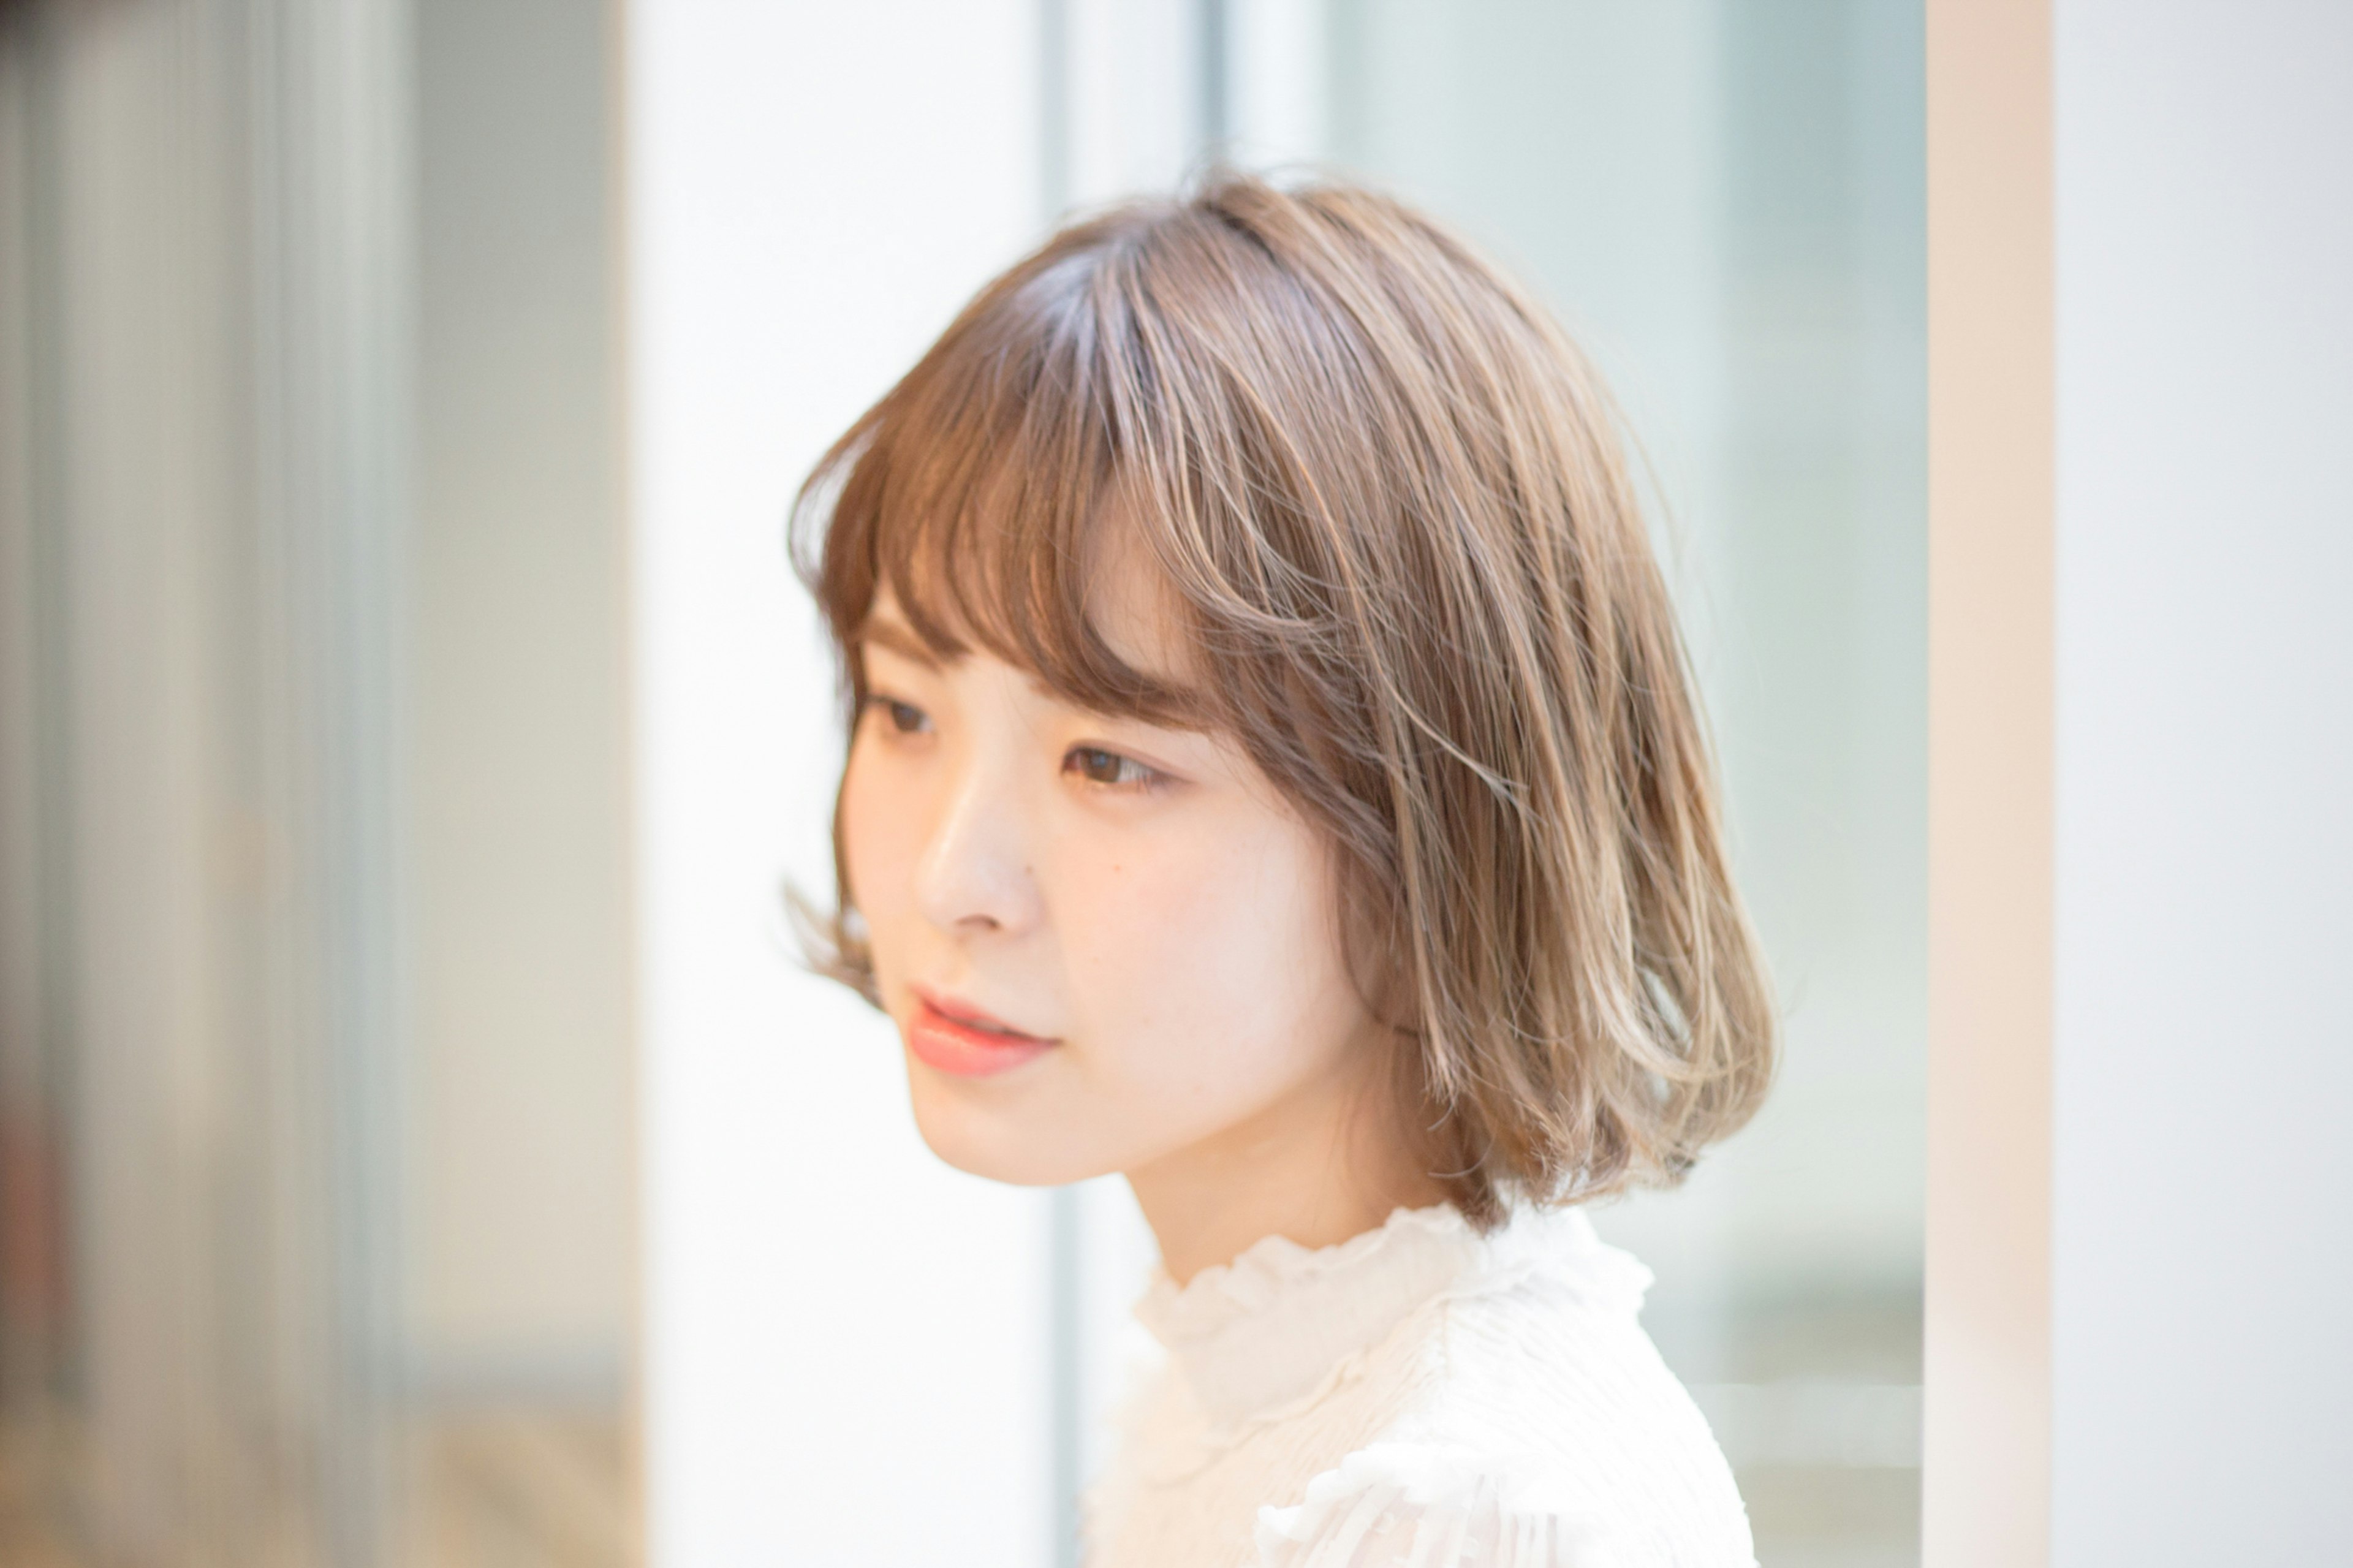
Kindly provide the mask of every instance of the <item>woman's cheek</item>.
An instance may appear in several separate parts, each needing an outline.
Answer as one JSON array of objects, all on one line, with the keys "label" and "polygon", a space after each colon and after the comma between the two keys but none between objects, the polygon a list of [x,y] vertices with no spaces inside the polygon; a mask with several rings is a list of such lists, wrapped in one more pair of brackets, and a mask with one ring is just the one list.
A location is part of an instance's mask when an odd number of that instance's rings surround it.
[{"label": "woman's cheek", "polygon": [[888,967],[895,926],[912,894],[912,879],[920,847],[920,828],[907,802],[893,797],[907,792],[895,788],[886,759],[874,758],[865,744],[853,745],[843,779],[841,805],[843,858],[849,900],[866,921],[878,965]]},{"label": "woman's cheek", "polygon": [[1264,1061],[1262,1033],[1271,952],[1293,945],[1282,910],[1256,907],[1250,896],[1253,879],[1219,854],[1215,843],[1154,844],[1149,852],[1106,853],[1095,861],[1082,900],[1065,903],[1057,917],[1074,978],[1083,977],[1089,1036],[1113,1057],[1106,1065],[1132,1085],[1189,1102],[1232,1092]]}]

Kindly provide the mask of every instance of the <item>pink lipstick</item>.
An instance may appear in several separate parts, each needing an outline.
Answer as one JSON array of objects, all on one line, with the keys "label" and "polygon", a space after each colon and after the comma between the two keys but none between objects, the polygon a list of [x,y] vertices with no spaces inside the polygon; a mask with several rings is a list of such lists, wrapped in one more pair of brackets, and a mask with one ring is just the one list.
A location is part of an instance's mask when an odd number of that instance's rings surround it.
[{"label": "pink lipstick", "polygon": [[1017,1031],[978,1010],[950,999],[937,999],[919,988],[915,992],[918,1008],[904,1029],[907,1047],[920,1060],[937,1070],[962,1077],[987,1077],[1021,1066],[1051,1049],[1056,1042]]}]

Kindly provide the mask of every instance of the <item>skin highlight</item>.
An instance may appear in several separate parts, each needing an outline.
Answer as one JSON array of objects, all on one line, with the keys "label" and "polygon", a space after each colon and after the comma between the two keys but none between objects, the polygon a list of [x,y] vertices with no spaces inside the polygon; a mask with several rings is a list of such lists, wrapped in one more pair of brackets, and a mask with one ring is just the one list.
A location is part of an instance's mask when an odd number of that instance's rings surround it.
[{"label": "skin highlight", "polygon": [[[1345,963],[1328,847],[1228,738],[1077,709],[1025,672],[978,648],[943,660],[916,638],[886,592],[878,597],[856,648],[869,698],[853,731],[839,823],[849,883],[869,933],[880,1000],[902,1032],[915,1121],[933,1151],[961,1170],[1030,1185],[1124,1173],[1160,1245],[1165,1268],[1180,1283],[1271,1234],[1318,1247],[1377,1226],[1393,1208],[1442,1201],[1414,1114],[1396,1101],[1395,1040],[1368,1013]],[[1113,557],[1096,579],[1103,635],[1137,667],[1182,679],[1187,661],[1155,577],[1134,560]],[[944,1070],[918,1047],[943,1014],[1051,1042],[999,1070]]]}]

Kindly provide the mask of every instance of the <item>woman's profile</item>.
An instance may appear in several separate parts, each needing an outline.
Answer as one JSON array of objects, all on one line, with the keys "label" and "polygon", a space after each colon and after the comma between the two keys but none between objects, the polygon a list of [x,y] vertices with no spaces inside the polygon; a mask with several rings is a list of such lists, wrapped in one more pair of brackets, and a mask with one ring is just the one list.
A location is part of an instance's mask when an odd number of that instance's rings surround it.
[{"label": "woman's profile", "polygon": [[797,510],[800,560],[843,658],[852,731],[835,824],[839,903],[812,923],[818,960],[898,1024],[922,1135],[953,1165],[1019,1184],[1124,1174],[1162,1251],[1140,1314],[1168,1352],[1087,1504],[1087,1561],[1100,1568],[1748,1565],[1743,1506],[1705,1424],[1638,1324],[1646,1272],[1597,1239],[1577,1205],[1641,1184],[1668,1184],[1753,1111],[1772,1073],[1771,994],[1727,870],[1704,724],[1605,390],[1548,316],[1440,226],[1393,200],[1341,184],[1287,189],[1227,174],[1180,198],[1129,205],[1066,228],[990,285],[821,463]]}]

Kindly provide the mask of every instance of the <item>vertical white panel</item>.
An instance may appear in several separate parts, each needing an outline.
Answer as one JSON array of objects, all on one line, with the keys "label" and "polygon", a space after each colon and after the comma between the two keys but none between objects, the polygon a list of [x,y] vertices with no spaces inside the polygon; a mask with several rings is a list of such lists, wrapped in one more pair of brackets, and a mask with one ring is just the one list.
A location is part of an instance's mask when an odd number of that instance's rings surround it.
[{"label": "vertical white panel", "polygon": [[2353,1032],[2340,984],[2353,937],[2353,10],[2327,0],[2259,5],[2059,0],[2055,37],[2058,426],[2053,1561],[2063,1564],[2344,1562],[2353,1538]]},{"label": "vertical white panel", "polygon": [[781,917],[783,880],[829,889],[827,826],[839,756],[832,674],[782,547],[786,503],[820,448],[913,360],[968,294],[1030,238],[1037,204],[1036,20],[1024,0],[834,5],[744,0],[641,0],[628,21],[632,469],[641,885],[648,1482],[651,1556],[659,1565],[1028,1563],[1048,1557],[1043,1199],[955,1175],[930,1158],[911,1129],[898,1046],[885,1024],[846,993],[797,973]]},{"label": "vertical white panel", "polygon": [[1227,114],[1231,156],[1245,166],[1276,168],[1314,164],[1327,157],[1331,149],[1330,100],[1331,34],[1328,0],[1228,0],[1230,33],[1225,78],[1231,99]]},{"label": "vertical white panel", "polygon": [[1199,0],[1066,0],[1069,32],[1070,200],[1081,206],[1166,190],[1196,166],[1201,151],[1207,92],[1202,71],[1203,30]]}]

